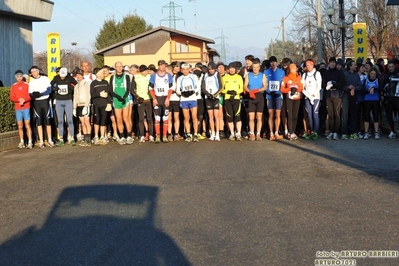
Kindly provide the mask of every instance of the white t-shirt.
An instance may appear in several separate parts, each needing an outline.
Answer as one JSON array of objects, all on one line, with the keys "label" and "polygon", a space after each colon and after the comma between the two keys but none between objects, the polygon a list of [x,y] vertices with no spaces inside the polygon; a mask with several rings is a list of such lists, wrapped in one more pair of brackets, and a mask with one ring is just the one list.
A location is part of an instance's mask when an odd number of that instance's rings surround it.
[{"label": "white t-shirt", "polygon": [[[45,76],[40,76],[37,78],[31,78],[29,84],[29,93],[38,92],[42,93],[46,91],[49,88],[47,87],[51,87],[50,80]],[[41,100],[48,99],[49,97],[49,95],[44,95],[35,99],[37,100]]]}]

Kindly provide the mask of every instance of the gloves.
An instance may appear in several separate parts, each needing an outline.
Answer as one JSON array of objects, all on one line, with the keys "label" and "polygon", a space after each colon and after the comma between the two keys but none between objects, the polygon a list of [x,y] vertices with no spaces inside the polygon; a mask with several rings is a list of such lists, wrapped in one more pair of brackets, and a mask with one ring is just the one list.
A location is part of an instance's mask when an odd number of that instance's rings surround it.
[{"label": "gloves", "polygon": [[100,97],[105,98],[109,97],[108,96],[108,92],[107,92],[104,90],[100,92]]},{"label": "gloves", "polygon": [[253,93],[255,92],[251,90],[249,93],[249,95],[251,99],[255,99],[256,97],[255,93]]},{"label": "gloves", "polygon": [[330,90],[333,86],[333,85],[332,81],[328,81],[330,82],[327,82],[326,90]]},{"label": "gloves", "polygon": [[90,107],[83,107],[82,110],[82,115],[84,116],[88,114],[88,108]]},{"label": "gloves", "polygon": [[188,97],[189,97],[195,93],[194,91],[184,91],[180,94],[182,94],[182,96],[187,98]]},{"label": "gloves", "polygon": [[33,98],[36,98],[34,99],[41,97],[42,96],[40,92],[35,91],[35,92],[32,93]]},{"label": "gloves", "polygon": [[76,117],[77,116],[76,112],[76,108],[73,108],[73,116]]},{"label": "gloves", "polygon": [[144,102],[144,99],[140,97],[138,97],[137,100],[138,103],[141,104]]},{"label": "gloves", "polygon": [[226,92],[228,93],[226,94],[229,94],[234,96],[238,93],[234,90],[230,90]]},{"label": "gloves", "polygon": [[110,105],[109,102],[106,106],[105,111],[110,112],[112,109],[111,103]]},{"label": "gloves", "polygon": [[293,96],[297,91],[297,87],[291,87],[291,90],[290,95]]},{"label": "gloves", "polygon": [[214,100],[214,96],[208,92],[206,94],[207,98],[212,100],[213,98]]}]

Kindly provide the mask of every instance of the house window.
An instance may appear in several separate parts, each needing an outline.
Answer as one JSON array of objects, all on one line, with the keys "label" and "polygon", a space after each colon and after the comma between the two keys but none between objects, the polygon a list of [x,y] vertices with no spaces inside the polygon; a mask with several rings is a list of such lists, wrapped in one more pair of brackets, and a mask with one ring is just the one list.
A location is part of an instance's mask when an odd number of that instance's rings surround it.
[{"label": "house window", "polygon": [[133,41],[133,43],[123,46],[123,54],[135,53],[135,44]]},{"label": "house window", "polygon": [[188,53],[189,49],[188,50],[188,45],[186,44],[181,43],[177,42],[176,43],[176,53]]}]

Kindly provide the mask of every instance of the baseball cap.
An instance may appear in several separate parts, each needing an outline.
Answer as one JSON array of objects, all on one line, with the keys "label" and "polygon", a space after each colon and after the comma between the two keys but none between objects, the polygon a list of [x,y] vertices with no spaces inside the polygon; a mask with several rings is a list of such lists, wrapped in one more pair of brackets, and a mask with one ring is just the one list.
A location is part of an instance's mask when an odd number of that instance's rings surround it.
[{"label": "baseball cap", "polygon": [[84,74],[82,70],[83,69],[77,68],[75,71],[75,75],[79,74],[83,76]]},{"label": "baseball cap", "polygon": [[67,69],[65,68],[61,68],[60,71],[59,75],[61,76],[59,77],[66,77],[68,73]]},{"label": "baseball cap", "polygon": [[161,65],[165,64],[166,66],[166,61],[164,60],[159,60],[158,62],[158,66]]},{"label": "baseball cap", "polygon": [[181,68],[190,68],[190,65],[186,63],[185,63],[181,65]]}]

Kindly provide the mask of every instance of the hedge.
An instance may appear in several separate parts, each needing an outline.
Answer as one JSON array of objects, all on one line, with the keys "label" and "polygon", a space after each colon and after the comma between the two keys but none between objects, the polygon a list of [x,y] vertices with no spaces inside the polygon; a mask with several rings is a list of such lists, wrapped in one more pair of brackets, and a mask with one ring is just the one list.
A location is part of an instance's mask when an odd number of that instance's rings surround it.
[{"label": "hedge", "polygon": [[0,133],[2,133],[16,130],[17,128],[14,109],[14,104],[10,101],[9,96],[10,98],[10,87],[4,87],[0,88]]}]

